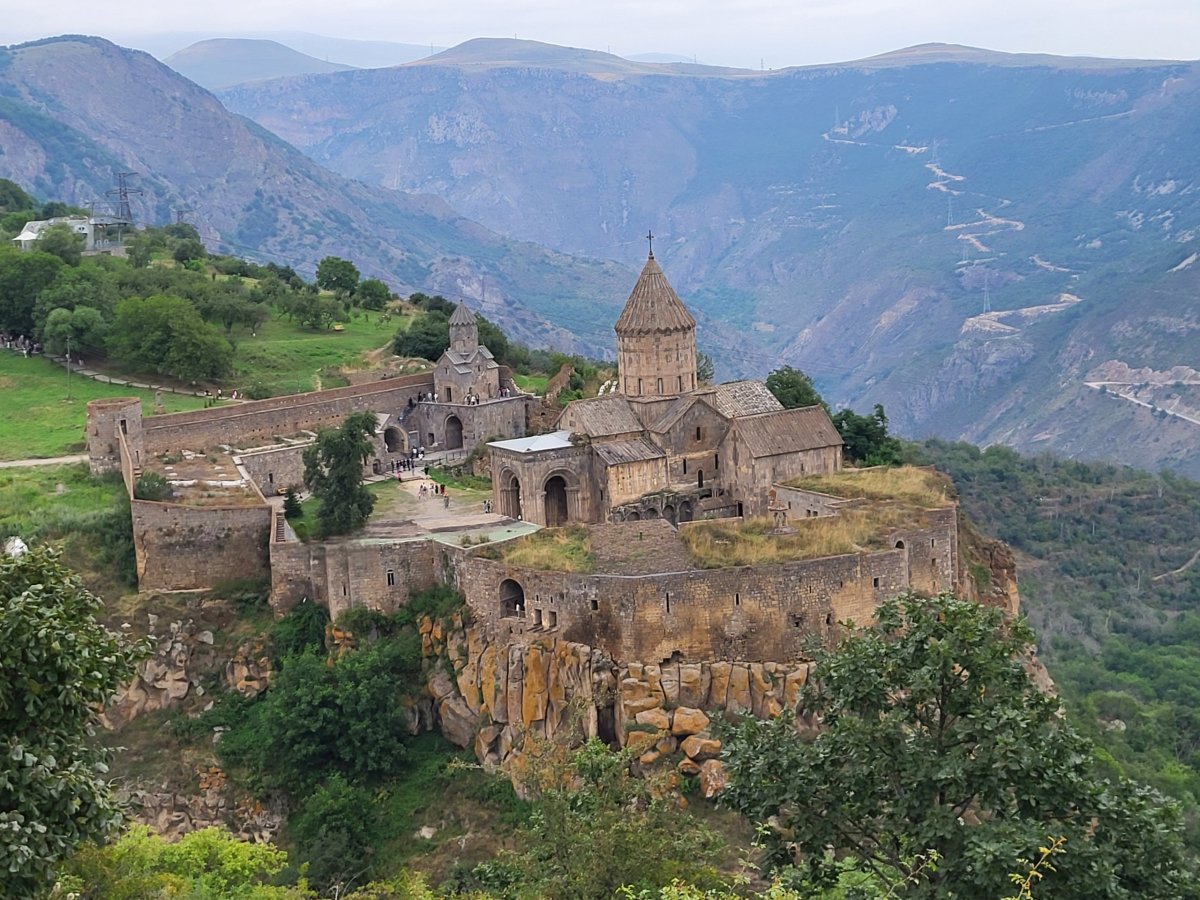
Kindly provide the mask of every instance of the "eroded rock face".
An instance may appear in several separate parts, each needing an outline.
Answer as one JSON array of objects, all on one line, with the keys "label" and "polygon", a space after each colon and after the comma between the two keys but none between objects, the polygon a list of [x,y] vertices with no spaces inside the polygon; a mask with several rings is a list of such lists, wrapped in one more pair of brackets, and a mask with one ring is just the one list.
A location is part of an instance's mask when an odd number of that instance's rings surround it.
[{"label": "eroded rock face", "polygon": [[162,790],[158,791],[135,788],[124,795],[135,820],[149,826],[168,840],[174,840],[189,832],[212,826],[228,829],[241,839],[259,843],[271,842],[278,835],[283,819],[280,811],[267,809],[261,802],[246,798],[239,801],[231,798],[223,771],[214,765],[197,769],[197,789],[185,794]]},{"label": "eroded rock face", "polygon": [[684,774],[699,776],[702,764],[719,756],[721,744],[712,734],[712,717],[718,713],[772,717],[796,706],[801,688],[807,683],[811,664],[803,660],[789,663],[721,661],[619,664],[599,650],[548,634],[528,635],[522,641],[500,644],[490,642],[484,629],[455,619],[443,625],[424,620],[418,625],[430,664],[425,698],[409,702],[415,729],[438,726],[447,738],[459,746],[472,748],[480,762],[491,768],[513,769],[527,735],[543,740],[564,736],[576,742],[594,737],[636,750],[642,767],[668,760]]},{"label": "eroded rock face", "polygon": [[158,623],[155,616],[149,637],[154,648],[150,656],[139,665],[137,673],[130,683],[124,686],[100,716],[103,727],[118,731],[138,716],[178,705],[190,696],[202,696],[204,692],[198,673],[212,658],[212,634],[207,631],[198,632],[192,619],[171,622],[157,634],[154,630]]}]

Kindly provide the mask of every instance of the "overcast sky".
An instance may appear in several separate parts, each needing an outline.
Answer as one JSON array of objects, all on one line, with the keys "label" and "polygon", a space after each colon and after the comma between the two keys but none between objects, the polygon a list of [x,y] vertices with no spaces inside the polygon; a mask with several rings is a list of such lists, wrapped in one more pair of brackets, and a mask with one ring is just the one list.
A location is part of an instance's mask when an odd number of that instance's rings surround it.
[{"label": "overcast sky", "polygon": [[603,0],[421,0],[204,0],[122,0],[118,3],[72,0],[26,3],[0,0],[0,44],[64,33],[94,33],[134,47],[148,35],[172,33],[198,37],[236,36],[257,31],[300,30],[340,37],[450,46],[474,37],[517,37],[629,55],[656,51],[694,57],[707,64],[770,68],[854,59],[918,43],[937,41],[967,44],[999,50],[1136,58],[1200,59],[1200,0]]}]

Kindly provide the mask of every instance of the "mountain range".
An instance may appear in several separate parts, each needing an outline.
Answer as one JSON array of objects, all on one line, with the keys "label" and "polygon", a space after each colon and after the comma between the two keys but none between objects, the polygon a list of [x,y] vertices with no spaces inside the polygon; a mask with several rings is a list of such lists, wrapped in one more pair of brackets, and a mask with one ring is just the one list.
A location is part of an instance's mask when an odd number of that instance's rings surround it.
[{"label": "mountain range", "polygon": [[[396,68],[281,79],[224,90],[222,100],[339,173],[390,188],[431,193],[496,231],[577,255],[638,264],[652,228],[656,254],[681,295],[715,326],[700,333],[723,375],[758,374],[787,362],[812,373],[833,403],[864,407],[880,401],[902,433],[958,437],[1200,472],[1200,319],[1196,306],[1200,239],[1200,66],[1191,62],[1073,59],[930,44],[851,63],[765,72],[631,61],[603,53],[522,41],[478,40]],[[606,339],[602,323],[593,318],[563,321],[584,339]]]},{"label": "mountain range", "polygon": [[351,70],[354,66],[331,62],[307,55],[275,41],[258,39],[226,39],[200,41],[170,55],[163,62],[193,82],[211,90],[231,87],[241,83],[299,74],[322,73]]},{"label": "mountain range", "polygon": [[63,38],[12,48],[0,61],[0,173],[40,193],[80,202],[111,186],[117,170],[141,171],[145,221],[163,221],[180,205],[221,245],[310,267],[326,253],[347,256],[395,285],[474,297],[520,337],[610,354],[611,326],[654,231],[654,254],[700,321],[700,339],[724,376],[761,374],[785,362],[808,370],[834,405],[883,403],[901,434],[959,437],[1200,473],[1200,265],[1200,158],[1200,66],[1188,62],[1069,59],[927,45],[852,63],[766,72],[630,60],[603,53],[523,41],[479,40],[404,65],[272,79],[209,94],[149,58],[96,39]]},{"label": "mountain range", "polygon": [[380,277],[399,291],[426,290],[469,299],[514,334],[532,343],[584,348],[584,344],[545,313],[607,306],[614,319],[633,273],[617,263],[576,259],[530,243],[507,239],[467,219],[434,196],[372,187],[330,172],[254,123],[227,111],[215,97],[145,53],[124,49],[99,38],[66,36],[0,50],[0,177],[10,178],[37,195],[85,206],[117,185],[117,172],[133,172],[131,202],[136,222],[163,224],[182,214],[214,250],[289,264],[310,276],[321,257],[335,255],[353,260],[366,276]]}]

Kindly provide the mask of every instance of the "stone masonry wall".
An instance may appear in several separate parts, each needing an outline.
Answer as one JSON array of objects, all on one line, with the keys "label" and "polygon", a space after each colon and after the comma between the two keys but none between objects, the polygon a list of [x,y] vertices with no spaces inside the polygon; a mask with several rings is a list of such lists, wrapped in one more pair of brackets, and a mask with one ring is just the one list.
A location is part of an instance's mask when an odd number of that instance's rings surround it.
[{"label": "stone masonry wall", "polygon": [[360,411],[399,412],[421,392],[432,390],[432,374],[423,374],[389,379],[368,384],[275,398],[230,406],[150,417],[143,420],[144,451],[156,454],[186,449],[199,450],[223,444],[244,444],[255,441],[269,441],[277,435],[293,435],[303,431],[338,425],[349,414]]},{"label": "stone masonry wall", "polygon": [[300,487],[304,480],[304,469],[303,454],[307,445],[296,445],[239,455],[237,461],[265,496],[276,495],[290,487]]},{"label": "stone masonry wall", "polygon": [[272,514],[266,504],[250,507],[190,507],[166,503],[132,500],[133,528],[139,587],[141,591],[206,589],[225,580],[266,578],[270,575],[267,543]]},{"label": "stone masonry wall", "polygon": [[[455,567],[458,587],[493,641],[518,640],[541,629],[553,631],[564,640],[590,644],[617,659],[651,661],[679,658],[688,661],[707,659],[785,660],[798,658],[808,637],[831,640],[840,621],[870,622],[877,604],[909,588],[908,554],[903,549],[840,556],[781,565],[665,573],[643,576],[583,575],[525,569],[470,555]],[[524,595],[524,618],[507,615],[501,601],[501,584],[508,580],[520,585]],[[952,573],[936,589],[953,588]]]}]

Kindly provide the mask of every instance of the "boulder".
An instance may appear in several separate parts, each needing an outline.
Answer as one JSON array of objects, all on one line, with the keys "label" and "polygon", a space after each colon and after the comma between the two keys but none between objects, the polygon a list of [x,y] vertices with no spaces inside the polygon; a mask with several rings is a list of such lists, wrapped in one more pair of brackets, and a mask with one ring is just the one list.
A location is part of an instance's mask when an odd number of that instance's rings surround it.
[{"label": "boulder", "polygon": [[626,733],[625,746],[633,750],[640,750],[643,752],[651,748],[661,738],[661,733],[654,731],[631,731]]},{"label": "boulder", "polygon": [[690,758],[685,758],[679,763],[677,768],[680,774],[691,777],[699,776],[701,769],[701,765]]},{"label": "boulder", "polygon": [[702,665],[683,663],[678,666],[679,677],[678,701],[681,705],[691,707],[699,707],[706,702],[708,691],[708,681],[710,677]]},{"label": "boulder", "polygon": [[657,707],[639,712],[635,715],[635,720],[637,724],[650,726],[661,731],[669,731],[671,728],[671,722],[669,714],[663,709]]},{"label": "boulder", "polygon": [[687,707],[680,707],[673,711],[671,727],[672,734],[679,736],[699,734],[710,726],[710,718],[701,710]]},{"label": "boulder", "polygon": [[655,746],[656,750],[663,754],[669,754],[675,752],[678,746],[678,741],[673,736],[665,736],[659,740]]},{"label": "boulder", "polygon": [[699,783],[702,794],[706,799],[713,799],[725,788],[728,782],[726,770],[722,762],[716,759],[710,759],[700,764]]},{"label": "boulder", "polygon": [[726,706],[731,674],[733,667],[729,662],[714,662],[709,665],[710,681],[709,698],[705,708],[712,709],[724,709]]},{"label": "boulder", "polygon": [[478,726],[478,718],[468,707],[466,703],[460,695],[454,694],[443,699],[438,707],[438,712],[442,733],[448,740],[460,747],[466,748],[473,744]]},{"label": "boulder", "polygon": [[541,648],[535,645],[527,648],[524,657],[524,677],[521,712],[521,721],[527,727],[534,723],[545,719],[548,706],[548,695],[547,660]]},{"label": "boulder", "polygon": [[693,760],[703,760],[715,758],[719,755],[722,744],[720,740],[699,735],[694,735],[685,739],[680,746],[684,753]]}]

